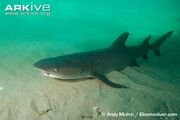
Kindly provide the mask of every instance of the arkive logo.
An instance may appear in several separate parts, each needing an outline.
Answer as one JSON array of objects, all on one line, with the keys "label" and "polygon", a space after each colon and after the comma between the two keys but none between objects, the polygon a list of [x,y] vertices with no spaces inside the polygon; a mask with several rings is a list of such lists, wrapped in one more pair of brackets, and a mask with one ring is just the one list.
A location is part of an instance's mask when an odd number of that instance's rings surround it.
[{"label": "arkive logo", "polygon": [[36,4],[32,2],[29,4],[7,4],[7,6],[5,8],[5,15],[50,15],[51,8],[50,4]]}]

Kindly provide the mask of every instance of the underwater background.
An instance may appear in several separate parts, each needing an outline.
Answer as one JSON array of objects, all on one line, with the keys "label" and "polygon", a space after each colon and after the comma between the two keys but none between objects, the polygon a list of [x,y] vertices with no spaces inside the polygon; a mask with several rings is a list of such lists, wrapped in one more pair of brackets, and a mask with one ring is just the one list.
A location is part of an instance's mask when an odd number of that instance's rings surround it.
[{"label": "underwater background", "polygon": [[[104,120],[132,120],[136,119],[141,120],[180,120],[180,115],[180,46],[180,0],[89,0],[53,0],[55,1],[43,0],[34,1],[28,0],[24,1],[10,0],[1,0],[0,5],[0,120],[79,120],[83,119]],[[33,63],[37,62],[39,59],[79,52],[100,49],[110,46],[119,35],[124,32],[131,32],[126,44],[127,46],[140,44],[147,35],[152,35],[151,42],[155,41],[162,35],[171,30],[174,31],[173,35],[166,41],[163,44],[160,49],[161,53],[160,57],[155,56],[153,53],[149,52],[148,57],[148,62],[138,58],[139,67],[128,67],[120,73],[115,71],[108,74],[108,78],[117,83],[121,83],[127,85],[129,89],[115,89],[105,85],[95,79],[77,82],[68,82],[60,81],[45,77],[33,67]],[[9,4],[30,4],[31,3],[38,4],[50,4],[51,8],[50,15],[5,15],[5,7]],[[113,113],[123,112],[128,113],[146,112],[153,113],[173,113],[174,116],[142,117],[122,116],[116,117],[103,115],[108,112]]]}]

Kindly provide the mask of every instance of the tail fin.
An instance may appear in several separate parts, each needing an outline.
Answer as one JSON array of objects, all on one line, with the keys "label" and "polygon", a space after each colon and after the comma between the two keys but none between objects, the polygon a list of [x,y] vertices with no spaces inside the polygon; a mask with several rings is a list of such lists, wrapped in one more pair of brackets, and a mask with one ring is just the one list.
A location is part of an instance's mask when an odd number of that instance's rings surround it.
[{"label": "tail fin", "polygon": [[159,48],[161,45],[166,39],[170,37],[173,32],[174,31],[171,31],[167,33],[160,37],[156,42],[152,44],[152,49],[154,53],[158,56],[160,56],[160,53]]}]

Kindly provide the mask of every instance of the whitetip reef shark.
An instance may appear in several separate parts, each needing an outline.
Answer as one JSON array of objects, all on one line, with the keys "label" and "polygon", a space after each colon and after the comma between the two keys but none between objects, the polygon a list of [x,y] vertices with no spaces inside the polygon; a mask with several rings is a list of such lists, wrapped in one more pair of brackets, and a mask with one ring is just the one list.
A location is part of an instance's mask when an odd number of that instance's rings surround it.
[{"label": "whitetip reef shark", "polygon": [[137,62],[136,61],[137,58],[141,57],[146,60],[147,60],[147,55],[148,51],[152,50],[155,54],[155,55],[160,56],[160,53],[159,48],[164,41],[168,38],[170,37],[173,32],[174,31],[169,31],[169,32],[160,37],[158,40],[151,44],[149,42],[151,35],[144,39],[144,40],[140,45],[134,46],[126,46],[125,43],[130,33],[126,32],[125,32],[118,37],[110,47],[98,50],[70,54],[61,56],[48,58],[40,60],[32,65],[39,70],[46,76],[56,78],[58,79],[69,80],[75,79],[76,80],[84,78],[92,77],[96,78],[100,80],[106,84],[114,88],[127,88],[127,86],[111,82],[105,75],[113,71],[120,71],[124,69],[125,67],[130,66],[138,66]]}]

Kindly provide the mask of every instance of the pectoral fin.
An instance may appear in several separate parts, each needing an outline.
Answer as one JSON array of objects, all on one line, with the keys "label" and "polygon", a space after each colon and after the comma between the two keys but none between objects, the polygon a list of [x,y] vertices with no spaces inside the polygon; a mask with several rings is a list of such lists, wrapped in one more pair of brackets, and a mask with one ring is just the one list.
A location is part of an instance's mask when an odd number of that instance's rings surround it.
[{"label": "pectoral fin", "polygon": [[126,86],[119,84],[114,83],[107,79],[105,75],[104,77],[104,75],[97,72],[93,73],[92,75],[100,80],[106,84],[112,87],[117,88],[128,88]]}]

